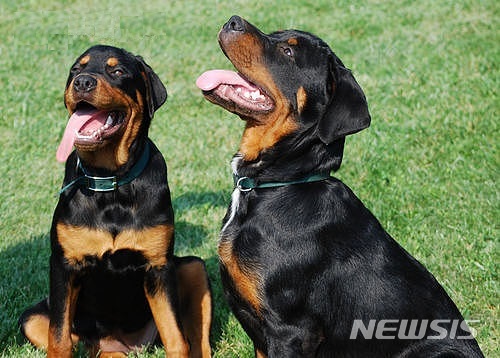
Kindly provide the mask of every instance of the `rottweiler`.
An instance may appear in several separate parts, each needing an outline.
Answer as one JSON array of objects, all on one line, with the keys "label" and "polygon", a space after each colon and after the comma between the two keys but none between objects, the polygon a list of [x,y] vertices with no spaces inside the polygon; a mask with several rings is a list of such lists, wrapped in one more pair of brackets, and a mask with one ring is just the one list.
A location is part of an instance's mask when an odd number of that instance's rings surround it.
[{"label": "rottweiler", "polygon": [[308,32],[288,30],[266,34],[238,16],[232,16],[218,34],[220,46],[237,71],[214,70],[203,73],[197,80],[197,85],[208,100],[241,117],[245,125],[239,149],[232,162],[235,185],[228,211],[223,221],[218,248],[221,275],[226,297],[235,315],[253,342],[256,357],[481,357],[482,353],[456,306],[433,276],[389,235],[373,215],[346,185],[330,175],[341,166],[346,136],[367,128],[371,120],[365,95],[352,74],[324,41]]},{"label": "rottweiler", "polygon": [[162,343],[169,357],[210,357],[209,337],[212,313],[211,292],[204,262],[198,257],[174,257],[174,217],[167,177],[167,168],[162,154],[148,137],[148,130],[155,111],[166,101],[167,91],[158,76],[142,58],[117,47],[97,45],[84,52],[71,67],[64,95],[64,102],[69,114],[69,120],[56,156],[59,161],[66,162],[64,180],[51,226],[50,287],[49,297],[24,312],[19,321],[22,333],[35,346],[47,350],[48,357],[70,357],[76,342],[82,342],[92,355],[119,357],[150,344]]}]

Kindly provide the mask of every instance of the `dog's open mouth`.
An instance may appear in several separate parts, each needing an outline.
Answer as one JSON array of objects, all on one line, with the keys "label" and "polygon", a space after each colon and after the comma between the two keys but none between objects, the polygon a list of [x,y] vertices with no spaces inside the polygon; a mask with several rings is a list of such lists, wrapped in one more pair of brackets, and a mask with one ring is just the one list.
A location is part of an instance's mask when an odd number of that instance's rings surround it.
[{"label": "dog's open mouth", "polygon": [[114,136],[122,127],[125,122],[126,113],[113,110],[104,110],[98,109],[86,103],[80,103],[70,117],[56,155],[57,160],[64,163],[75,146],[85,148],[91,148],[100,145],[106,140]]},{"label": "dog's open mouth", "polygon": [[87,142],[100,142],[110,137],[120,128],[124,121],[125,114],[123,112],[92,109],[76,110],[71,117],[73,121],[77,121],[84,124],[79,129],[75,131],[75,144],[84,144]]},{"label": "dog's open mouth", "polygon": [[264,89],[260,88],[255,84],[250,82],[237,72],[225,70],[211,70],[204,73],[197,79],[196,84],[203,92],[205,96],[214,101],[228,110],[247,113],[258,112],[268,112],[274,108],[274,102]]}]

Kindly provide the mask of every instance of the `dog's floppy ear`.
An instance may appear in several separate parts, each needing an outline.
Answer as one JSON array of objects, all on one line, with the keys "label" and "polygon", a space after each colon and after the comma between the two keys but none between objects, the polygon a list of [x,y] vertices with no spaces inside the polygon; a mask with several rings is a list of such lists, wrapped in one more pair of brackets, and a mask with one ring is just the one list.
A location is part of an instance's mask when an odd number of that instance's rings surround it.
[{"label": "dog's floppy ear", "polygon": [[318,124],[318,133],[319,137],[325,144],[329,144],[338,139],[357,132],[368,127],[371,120],[366,99],[364,94],[361,88],[351,73],[336,56],[332,54],[330,60],[330,73],[332,80],[333,92],[331,100]]},{"label": "dog's floppy ear", "polygon": [[154,113],[160,106],[164,104],[167,98],[167,92],[165,87],[158,76],[152,69],[144,60],[141,56],[136,56],[137,59],[141,67],[141,72],[144,77],[146,89],[146,96],[147,112],[150,118],[153,118]]}]

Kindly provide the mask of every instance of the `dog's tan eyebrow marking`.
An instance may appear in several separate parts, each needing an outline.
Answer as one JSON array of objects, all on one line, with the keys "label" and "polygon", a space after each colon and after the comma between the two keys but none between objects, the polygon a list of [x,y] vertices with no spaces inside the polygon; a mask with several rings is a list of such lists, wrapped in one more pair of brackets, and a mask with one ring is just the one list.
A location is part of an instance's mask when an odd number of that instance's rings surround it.
[{"label": "dog's tan eyebrow marking", "polygon": [[90,61],[91,57],[90,55],[85,55],[87,56],[82,57],[79,62],[81,66],[82,65],[85,65]]},{"label": "dog's tan eyebrow marking", "polygon": [[292,46],[294,46],[298,45],[298,40],[295,38],[292,38],[288,39],[287,43]]},{"label": "dog's tan eyebrow marking", "polygon": [[109,59],[108,57],[107,64],[108,66],[113,67],[119,64],[119,60],[115,57],[110,57]]}]

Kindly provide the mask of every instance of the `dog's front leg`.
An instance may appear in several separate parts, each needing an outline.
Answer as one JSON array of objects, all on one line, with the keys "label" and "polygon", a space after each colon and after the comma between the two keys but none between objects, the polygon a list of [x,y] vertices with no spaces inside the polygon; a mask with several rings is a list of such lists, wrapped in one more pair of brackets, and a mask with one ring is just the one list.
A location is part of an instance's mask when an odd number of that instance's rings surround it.
[{"label": "dog's front leg", "polygon": [[62,255],[52,255],[50,261],[50,281],[49,312],[50,321],[49,325],[48,346],[47,353],[49,357],[71,357],[73,345],[71,334],[72,324],[76,307],[76,302],[78,297],[79,289],[75,282],[75,274],[69,271],[65,266]]},{"label": "dog's front leg", "polygon": [[146,272],[145,289],[145,293],[152,312],[155,323],[166,352],[167,357],[189,357],[189,346],[182,332],[180,320],[178,312],[175,269],[172,264],[167,263],[164,267],[155,267]]}]

